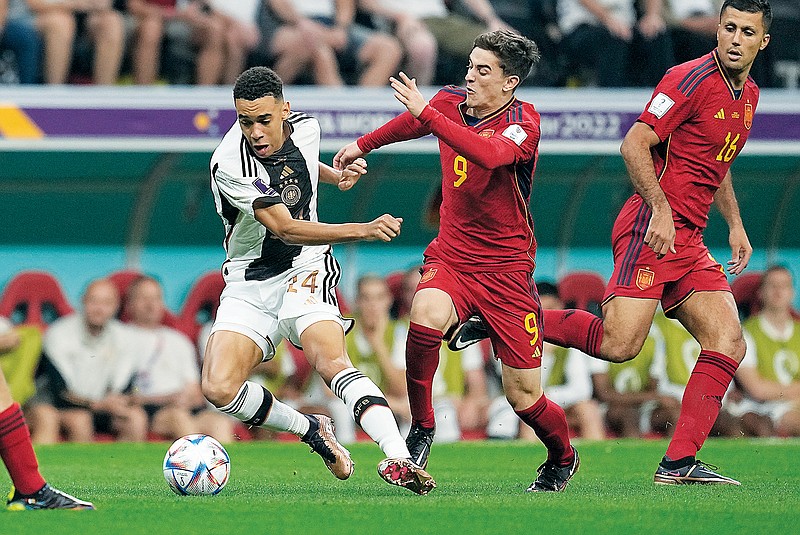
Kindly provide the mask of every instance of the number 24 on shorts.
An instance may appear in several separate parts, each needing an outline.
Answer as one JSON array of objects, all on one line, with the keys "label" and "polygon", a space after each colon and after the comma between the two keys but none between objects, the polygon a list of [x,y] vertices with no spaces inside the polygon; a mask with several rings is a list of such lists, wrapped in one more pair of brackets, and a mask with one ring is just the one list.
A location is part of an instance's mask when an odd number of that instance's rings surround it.
[{"label": "number 24 on shorts", "polygon": [[[316,289],[317,289],[316,280],[319,270],[315,270],[306,276],[304,280],[299,285],[304,288],[308,288],[311,293],[315,293]],[[297,288],[295,288],[295,284],[297,284],[298,280],[298,276],[295,275],[292,279],[287,289],[287,293],[297,293]]]}]

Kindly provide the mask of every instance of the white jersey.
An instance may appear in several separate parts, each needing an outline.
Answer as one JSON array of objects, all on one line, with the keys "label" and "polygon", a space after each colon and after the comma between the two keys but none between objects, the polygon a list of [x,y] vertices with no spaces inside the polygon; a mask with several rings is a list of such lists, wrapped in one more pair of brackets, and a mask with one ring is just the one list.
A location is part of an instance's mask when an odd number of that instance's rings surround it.
[{"label": "white jersey", "polygon": [[317,193],[319,170],[320,127],[316,119],[304,114],[293,112],[286,120],[292,132],[281,148],[267,158],[260,158],[255,155],[237,123],[232,126],[213,153],[211,160],[211,185],[217,211],[224,223],[226,236],[223,243],[228,257],[223,266],[223,273],[226,283],[242,281],[267,280],[291,269],[319,260],[332,249],[329,245],[307,246],[286,244],[254,218],[255,209],[268,207],[281,203],[285,205],[295,219],[318,222]]}]

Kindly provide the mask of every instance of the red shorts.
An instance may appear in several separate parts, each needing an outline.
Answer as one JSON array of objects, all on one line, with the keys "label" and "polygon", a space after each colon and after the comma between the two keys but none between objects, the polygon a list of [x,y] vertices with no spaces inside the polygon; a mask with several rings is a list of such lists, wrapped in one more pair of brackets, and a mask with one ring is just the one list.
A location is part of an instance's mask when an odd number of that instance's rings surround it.
[{"label": "red shorts", "polygon": [[614,258],[614,271],[607,287],[603,303],[617,296],[660,300],[667,317],[696,291],[731,291],[722,265],[714,259],[703,242],[701,229],[682,227],[676,229],[675,253],[669,253],[661,259],[657,259],[655,254],[643,241],[650,219],[650,210],[641,199],[636,198],[628,201],[616,221],[612,233],[612,242]]},{"label": "red shorts", "polygon": [[436,288],[448,294],[454,303],[458,318],[462,322],[471,316],[478,315],[484,320],[496,356],[504,365],[522,370],[541,367],[542,342],[542,318],[538,295],[531,273],[522,271],[481,273],[466,273],[457,271],[437,259],[426,257],[422,277],[417,289]]}]

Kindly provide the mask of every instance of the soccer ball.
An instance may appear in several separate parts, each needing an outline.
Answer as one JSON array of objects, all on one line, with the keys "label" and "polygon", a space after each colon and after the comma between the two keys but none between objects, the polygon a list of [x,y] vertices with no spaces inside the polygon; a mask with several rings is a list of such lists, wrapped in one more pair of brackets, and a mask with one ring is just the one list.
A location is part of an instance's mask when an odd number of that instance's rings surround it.
[{"label": "soccer ball", "polygon": [[172,490],[179,495],[214,495],[220,492],[228,482],[230,471],[230,459],[228,454],[221,444],[211,436],[200,434],[191,434],[178,439],[169,448],[163,461],[163,473],[166,480]]}]

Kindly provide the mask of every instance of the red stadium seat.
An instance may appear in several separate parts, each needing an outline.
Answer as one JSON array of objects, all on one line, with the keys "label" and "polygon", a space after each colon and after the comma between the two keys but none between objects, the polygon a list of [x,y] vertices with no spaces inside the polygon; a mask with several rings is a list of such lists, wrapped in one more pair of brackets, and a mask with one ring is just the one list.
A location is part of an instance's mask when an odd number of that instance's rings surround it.
[{"label": "red stadium seat", "polygon": [[184,302],[179,318],[179,329],[187,335],[192,340],[196,340],[203,324],[214,319],[220,300],[220,296],[225,285],[223,277],[219,271],[215,270],[205,274],[195,281]]},{"label": "red stadium seat", "polygon": [[9,281],[0,299],[0,315],[11,319],[13,323],[32,325],[45,328],[56,319],[72,313],[73,309],[67,300],[57,279],[49,273],[40,271],[26,271],[20,273]]},{"label": "red stadium seat", "polygon": [[393,302],[392,307],[392,312],[395,317],[406,317],[410,311],[410,307],[404,303],[403,296],[403,283],[405,276],[405,272],[401,271],[395,271],[386,276],[385,280],[391,293]]},{"label": "red stadium seat", "polygon": [[601,314],[601,305],[605,291],[605,282],[601,276],[595,272],[585,271],[577,271],[565,275],[558,283],[559,296],[567,309],[574,308],[585,310],[593,313],[599,315]]},{"label": "red stadium seat", "polygon": [[[121,321],[126,322],[130,321],[125,308],[125,303],[126,295],[132,283],[140,277],[145,275],[137,270],[121,270],[108,275],[107,278],[118,290],[120,297],[120,309],[117,316]],[[174,328],[179,328],[179,319],[170,311],[165,309],[165,314],[161,324]]]},{"label": "red stadium seat", "polygon": [[759,288],[763,273],[759,272],[749,272],[736,276],[731,283],[731,289],[735,300],[742,318],[746,318],[758,312],[761,308],[761,304],[759,294]]}]

